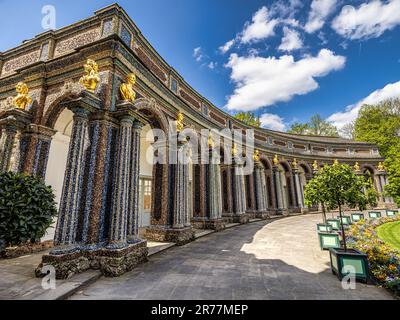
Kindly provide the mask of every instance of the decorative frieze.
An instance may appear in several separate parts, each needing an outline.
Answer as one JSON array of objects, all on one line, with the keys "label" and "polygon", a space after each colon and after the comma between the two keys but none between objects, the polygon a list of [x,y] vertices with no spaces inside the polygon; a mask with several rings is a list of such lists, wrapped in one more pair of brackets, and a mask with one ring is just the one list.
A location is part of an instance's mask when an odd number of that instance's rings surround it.
[{"label": "decorative frieze", "polygon": [[99,39],[101,34],[101,31],[99,27],[95,27],[84,32],[76,34],[76,35],[68,37],[62,40],[57,41],[55,46],[54,57],[58,57],[66,54],[73,51],[75,49],[95,41]]}]

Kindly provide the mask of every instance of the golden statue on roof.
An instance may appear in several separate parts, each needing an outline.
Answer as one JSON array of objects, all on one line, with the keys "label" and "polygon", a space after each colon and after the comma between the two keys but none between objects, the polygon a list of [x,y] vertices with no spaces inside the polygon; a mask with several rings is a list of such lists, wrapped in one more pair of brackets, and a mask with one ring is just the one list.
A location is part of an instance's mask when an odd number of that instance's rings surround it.
[{"label": "golden statue on roof", "polygon": [[360,166],[358,162],[356,162],[354,166],[354,171],[359,172],[360,170]]},{"label": "golden statue on roof", "polygon": [[184,123],[183,125],[184,116],[180,111],[177,116],[176,125],[177,131],[180,132],[184,129]]},{"label": "golden statue on roof", "polygon": [[256,161],[260,161],[260,154],[259,150],[256,149],[253,155],[253,160]]},{"label": "golden statue on roof", "polygon": [[29,94],[29,89],[25,82],[20,82],[16,85],[16,89],[17,95],[13,100],[15,108],[16,107],[25,110],[31,103],[32,105],[32,98]]},{"label": "golden statue on roof", "polygon": [[298,163],[296,157],[292,162],[292,167],[295,169],[299,168],[298,167]]},{"label": "golden statue on roof", "polygon": [[275,166],[279,164],[279,159],[277,154],[276,153],[273,159],[273,163]]},{"label": "golden statue on roof", "polygon": [[129,73],[126,77],[126,78],[125,82],[120,85],[120,93],[123,100],[133,102],[135,101],[136,95],[135,91],[133,90],[133,86],[136,82],[136,77],[134,73]]},{"label": "golden statue on roof", "polygon": [[79,82],[84,86],[86,90],[92,93],[94,93],[95,90],[97,86],[100,81],[100,77],[98,71],[98,67],[97,63],[93,60],[89,58],[84,66],[84,69],[86,74],[80,78]]},{"label": "golden statue on roof", "polygon": [[314,161],[312,165],[314,171],[318,171],[319,167],[317,160],[314,160]]},{"label": "golden statue on roof", "polygon": [[208,146],[210,149],[214,147],[214,142],[213,140],[211,131],[210,130],[208,137]]}]

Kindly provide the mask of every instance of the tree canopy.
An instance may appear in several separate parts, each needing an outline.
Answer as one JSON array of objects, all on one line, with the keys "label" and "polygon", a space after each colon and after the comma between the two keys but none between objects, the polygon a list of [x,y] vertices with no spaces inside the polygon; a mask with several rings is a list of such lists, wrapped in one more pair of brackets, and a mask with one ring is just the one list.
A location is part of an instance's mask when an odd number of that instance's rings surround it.
[{"label": "tree canopy", "polygon": [[390,99],[375,105],[365,105],[360,109],[358,117],[354,124],[354,132],[356,140],[373,143],[377,145],[382,156],[386,159],[384,164],[389,177],[389,183],[385,191],[392,196],[398,205],[400,205],[400,118],[400,99]]},{"label": "tree canopy", "polygon": [[346,164],[335,163],[331,166],[325,165],[314,177],[306,186],[304,191],[306,203],[308,205],[317,203],[322,204],[331,210],[334,209],[339,209],[340,216],[342,216],[342,208],[345,204],[351,208],[357,207],[361,210],[365,210],[369,204],[372,207],[376,206],[377,195],[371,185],[370,181],[363,176],[356,175],[352,167]]},{"label": "tree canopy", "polygon": [[234,117],[239,120],[243,122],[248,125],[250,125],[256,127],[260,127],[261,125],[260,117],[251,112],[238,112]]},{"label": "tree canopy", "polygon": [[323,136],[332,136],[336,137],[339,135],[336,127],[329,122],[324,120],[318,113],[310,118],[310,121],[306,123],[301,123],[297,122],[293,123],[288,131],[289,133],[298,134],[310,135]]}]

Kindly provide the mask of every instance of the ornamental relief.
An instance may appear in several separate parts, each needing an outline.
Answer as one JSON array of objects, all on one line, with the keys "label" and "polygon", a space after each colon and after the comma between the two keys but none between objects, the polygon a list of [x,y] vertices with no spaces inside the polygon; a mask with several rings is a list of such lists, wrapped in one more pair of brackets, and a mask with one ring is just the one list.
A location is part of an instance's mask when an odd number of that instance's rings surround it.
[{"label": "ornamental relief", "polygon": [[46,114],[51,106],[60,98],[63,96],[72,95],[79,95],[84,89],[83,85],[78,82],[75,82],[71,80],[66,80],[59,90],[55,90],[51,93],[46,96],[45,104],[44,109],[44,114]]},{"label": "ornamental relief", "polygon": [[40,50],[36,50],[31,52],[15,58],[9,60],[4,63],[2,71],[1,76],[4,76],[9,75],[13,73],[18,69],[34,63],[38,61],[40,54]]},{"label": "ornamental relief", "polygon": [[89,30],[85,32],[65,39],[57,42],[55,49],[54,56],[55,57],[68,53],[79,47],[95,41],[99,39],[101,30],[97,26],[97,28]]}]

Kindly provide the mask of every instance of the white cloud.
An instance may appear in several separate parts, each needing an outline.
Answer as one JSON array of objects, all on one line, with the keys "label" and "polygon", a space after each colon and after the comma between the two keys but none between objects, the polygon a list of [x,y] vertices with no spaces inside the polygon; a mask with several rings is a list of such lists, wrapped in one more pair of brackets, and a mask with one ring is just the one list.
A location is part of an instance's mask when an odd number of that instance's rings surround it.
[{"label": "white cloud", "polygon": [[207,66],[208,68],[212,70],[216,68],[217,66],[217,62],[215,62],[211,61]]},{"label": "white cloud", "polygon": [[339,15],[334,20],[332,23],[332,28],[339,34],[346,38],[352,39],[375,38],[383,34],[386,30],[390,30],[400,24],[400,0],[391,0],[384,2],[377,0],[375,0],[370,2],[361,4],[358,8],[348,5],[343,7]]},{"label": "white cloud", "polygon": [[286,130],[286,126],[283,121],[283,118],[275,114],[267,113],[265,113],[260,116],[261,126],[264,128],[266,128],[277,131],[284,131]]},{"label": "white cloud", "polygon": [[298,32],[287,27],[283,27],[284,36],[280,45],[278,48],[279,50],[288,52],[301,48],[303,45],[303,43]]},{"label": "white cloud", "polygon": [[308,17],[308,20],[304,28],[307,33],[312,33],[322,28],[324,24],[327,17],[332,13],[336,6],[336,0],[313,0],[311,4],[311,10]]},{"label": "white cloud", "polygon": [[346,124],[356,119],[358,115],[359,111],[364,104],[368,104],[373,105],[388,99],[400,96],[400,81],[388,84],[384,88],[376,90],[369,95],[365,98],[355,104],[347,106],[345,112],[338,112],[331,115],[327,120],[331,122],[340,129]]},{"label": "white cloud", "polygon": [[219,51],[223,54],[224,54],[231,49],[235,42],[235,39],[233,39],[227,42],[222,46],[219,47]]},{"label": "white cloud", "polygon": [[235,84],[236,87],[233,94],[228,97],[228,101],[226,106],[228,110],[237,110],[246,111],[255,110],[264,106],[268,106],[281,101],[288,101],[295,95],[303,95],[319,88],[315,78],[324,76],[332,71],[340,69],[344,66],[346,60],[345,57],[336,55],[331,51],[326,49],[322,49],[317,56],[307,56],[295,62],[293,55],[284,55],[278,58],[274,57],[261,57],[253,56],[241,57],[236,54],[231,54],[226,67],[231,68],[231,79]]},{"label": "white cloud", "polygon": [[241,36],[241,42],[247,44],[245,43],[255,42],[269,37],[274,35],[274,29],[278,22],[278,19],[271,19],[267,7],[263,6],[254,14],[252,18],[252,22],[246,24]]},{"label": "white cloud", "polygon": [[194,48],[193,52],[193,56],[197,62],[200,62],[203,58],[204,57],[202,51],[201,47],[198,47]]}]

